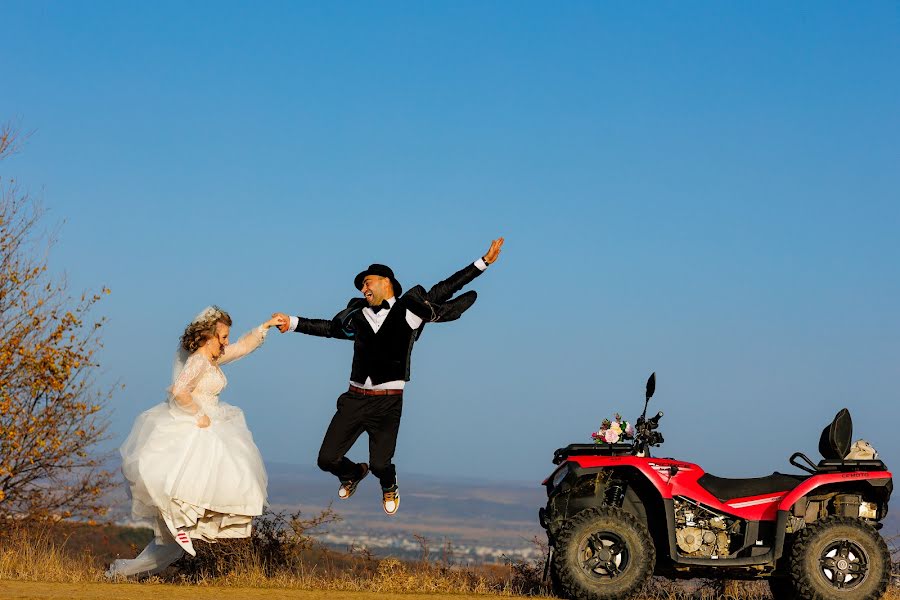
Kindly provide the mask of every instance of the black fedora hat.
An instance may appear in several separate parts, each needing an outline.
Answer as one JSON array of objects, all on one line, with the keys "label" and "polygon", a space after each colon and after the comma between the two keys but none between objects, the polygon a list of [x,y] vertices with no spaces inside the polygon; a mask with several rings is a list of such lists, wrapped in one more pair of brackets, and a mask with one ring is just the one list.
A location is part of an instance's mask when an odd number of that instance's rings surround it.
[{"label": "black fedora hat", "polygon": [[362,287],[364,278],[369,275],[375,275],[389,278],[392,284],[395,296],[398,297],[402,294],[402,285],[397,281],[391,268],[385,265],[376,263],[371,265],[365,270],[356,275],[354,279],[354,286],[359,291]]}]

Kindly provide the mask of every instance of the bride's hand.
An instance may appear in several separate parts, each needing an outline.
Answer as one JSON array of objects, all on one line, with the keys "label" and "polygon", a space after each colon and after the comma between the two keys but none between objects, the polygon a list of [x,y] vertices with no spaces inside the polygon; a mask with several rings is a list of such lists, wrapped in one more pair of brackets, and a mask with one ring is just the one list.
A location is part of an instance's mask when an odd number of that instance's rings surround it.
[{"label": "bride's hand", "polygon": [[267,329],[273,327],[277,327],[281,328],[284,324],[284,319],[279,315],[274,317],[263,324]]},{"label": "bride's hand", "polygon": [[204,414],[199,416],[197,420],[197,426],[200,428],[205,428],[209,427],[211,423],[209,417]]}]

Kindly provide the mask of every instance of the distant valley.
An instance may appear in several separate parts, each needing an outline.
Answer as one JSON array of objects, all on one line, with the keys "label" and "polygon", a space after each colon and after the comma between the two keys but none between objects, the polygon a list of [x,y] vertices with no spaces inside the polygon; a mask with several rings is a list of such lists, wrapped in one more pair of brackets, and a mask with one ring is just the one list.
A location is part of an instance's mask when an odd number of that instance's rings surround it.
[{"label": "distant valley", "polygon": [[401,510],[395,517],[388,517],[382,510],[380,489],[377,479],[370,476],[362,482],[356,494],[348,501],[337,500],[337,480],[312,467],[274,463],[269,465],[269,502],[274,510],[302,510],[305,515],[315,515],[330,504],[343,517],[343,521],[328,527],[328,533],[318,536],[323,542],[337,546],[363,545],[378,553],[405,556],[422,554],[421,543],[415,536],[426,539],[433,556],[449,543],[455,560],[478,562],[499,562],[505,556],[513,558],[535,558],[541,554],[532,540],[536,536],[543,541],[545,536],[537,521],[537,511],[547,500],[539,481],[532,485],[482,480],[447,479],[417,474],[400,474]]}]

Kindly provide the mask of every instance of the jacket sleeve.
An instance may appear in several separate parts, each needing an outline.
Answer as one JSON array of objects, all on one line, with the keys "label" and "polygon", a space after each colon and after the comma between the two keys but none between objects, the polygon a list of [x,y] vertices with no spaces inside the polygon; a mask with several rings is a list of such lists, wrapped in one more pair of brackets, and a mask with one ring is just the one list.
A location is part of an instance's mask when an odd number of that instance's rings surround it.
[{"label": "jacket sleeve", "polygon": [[295,332],[324,337],[349,340],[355,339],[355,326],[353,322],[355,316],[367,303],[364,298],[355,297],[348,302],[347,307],[330,320],[318,319],[307,319],[298,317],[298,322]]},{"label": "jacket sleeve", "polygon": [[473,264],[469,265],[453,274],[448,278],[434,285],[427,293],[427,300],[430,302],[442,303],[447,301],[457,292],[480,275],[483,271]]},{"label": "jacket sleeve", "polygon": [[308,319],[300,317],[298,320],[298,324],[295,330],[297,332],[315,336],[348,340],[351,339],[341,327],[339,321],[320,319]]}]

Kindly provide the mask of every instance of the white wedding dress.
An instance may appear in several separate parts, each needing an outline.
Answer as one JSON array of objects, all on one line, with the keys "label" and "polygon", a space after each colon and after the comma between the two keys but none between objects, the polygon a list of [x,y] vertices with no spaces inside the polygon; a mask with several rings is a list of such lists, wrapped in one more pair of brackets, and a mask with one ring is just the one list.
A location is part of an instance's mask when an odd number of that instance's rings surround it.
[{"label": "white wedding dress", "polygon": [[[133,519],[154,529],[155,538],[136,559],[115,561],[108,572],[108,576],[158,573],[180,557],[183,551],[173,537],[185,533],[191,538],[211,542],[225,538],[241,538],[250,536],[252,517],[261,515],[266,498],[267,477],[263,462],[240,409],[218,400],[228,381],[219,366],[246,356],[262,344],[268,330],[261,326],[244,335],[236,344],[228,345],[215,365],[198,351],[189,356],[182,366],[178,365],[168,400],[140,414],[120,451],[123,459],[122,471],[129,484]],[[188,391],[200,412],[191,414],[181,407],[174,397]],[[208,415],[211,424],[204,428],[197,426],[199,414]]]}]

